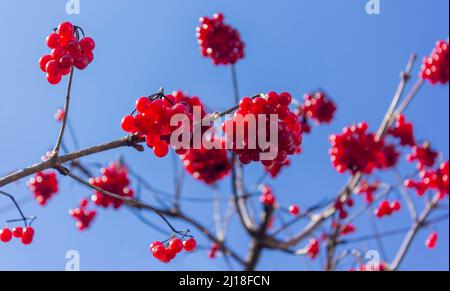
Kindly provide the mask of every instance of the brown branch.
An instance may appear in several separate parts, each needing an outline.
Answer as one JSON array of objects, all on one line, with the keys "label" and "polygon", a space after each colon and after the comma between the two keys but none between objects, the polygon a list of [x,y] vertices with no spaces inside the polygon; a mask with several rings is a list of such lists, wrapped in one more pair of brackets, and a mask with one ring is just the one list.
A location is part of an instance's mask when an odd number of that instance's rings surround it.
[{"label": "brown branch", "polygon": [[166,216],[181,220],[191,225],[200,231],[210,240],[216,243],[224,253],[229,255],[238,262],[243,265],[244,261],[238,254],[233,251],[222,241],[215,236],[204,226],[201,223],[179,211],[162,209],[157,208],[138,200],[127,197],[123,197],[114,193],[107,191],[93,185],[72,173],[67,169],[61,166],[57,167],[57,169],[62,175],[70,177],[81,184],[91,189],[98,191],[107,196],[121,201],[129,207],[141,210],[148,210],[157,214],[169,227],[174,233],[179,233],[166,218]]},{"label": "brown branch", "polygon": [[420,230],[424,225],[426,221],[430,215],[437,206],[439,201],[438,195],[431,201],[428,204],[416,222],[412,225],[405,238],[395,258],[390,267],[390,269],[394,271],[398,269],[405,258],[415,238]]},{"label": "brown branch", "polygon": [[[414,53],[409,59],[405,69],[401,74],[399,84],[390,106],[385,115],[377,133],[377,139],[381,139],[385,134],[396,114],[401,114],[402,111],[395,111],[406,87],[407,83],[410,79],[412,69],[416,60],[416,56]],[[276,248],[287,249],[296,245],[308,237],[329,218],[336,213],[336,210],[333,203],[321,213],[312,217],[312,221],[299,233],[291,239],[287,241],[280,241],[273,238],[269,242],[272,247]],[[362,173],[356,173],[350,180],[343,190],[338,195],[338,199],[345,202],[359,183],[362,177]],[[412,101],[418,90],[413,94],[408,94],[411,95],[410,100]]]}]

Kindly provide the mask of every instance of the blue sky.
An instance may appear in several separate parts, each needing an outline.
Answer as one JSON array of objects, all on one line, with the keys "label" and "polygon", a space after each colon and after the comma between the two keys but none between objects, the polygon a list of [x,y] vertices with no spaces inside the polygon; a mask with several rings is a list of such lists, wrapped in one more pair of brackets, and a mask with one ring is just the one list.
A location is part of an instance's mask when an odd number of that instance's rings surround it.
[{"label": "blue sky", "polygon": [[[304,154],[294,159],[295,164],[276,181],[271,183],[283,204],[296,202],[304,208],[336,193],[349,177],[335,173],[328,158],[328,137],[350,123],[366,120],[374,130],[379,123],[396,88],[399,71],[404,68],[410,54],[416,52],[422,57],[430,52],[437,39],[446,39],[448,35],[448,0],[393,1],[381,0],[381,15],[366,15],[364,0],[331,1],[321,0],[242,1],[208,0],[123,1],[81,0],[81,14],[69,16],[65,12],[65,1],[48,0],[34,1],[0,0],[0,32],[2,36],[0,76],[0,174],[38,162],[40,156],[52,147],[59,129],[52,115],[63,103],[65,86],[50,87],[36,64],[39,57],[47,52],[44,40],[49,31],[63,20],[69,20],[84,28],[97,42],[94,62],[85,72],[75,72],[71,121],[83,147],[115,139],[124,135],[120,128],[120,120],[132,107],[136,98],[164,87],[169,91],[180,89],[199,96],[213,109],[224,109],[232,105],[232,92],[229,67],[213,67],[211,62],[200,57],[194,33],[198,17],[220,11],[225,13],[227,21],[239,29],[247,45],[245,59],[237,65],[241,93],[245,95],[272,90],[291,92],[299,98],[306,92],[321,87],[331,94],[339,108],[334,124],[315,129],[314,135],[305,137]],[[149,256],[149,242],[165,238],[141,223],[127,211],[101,211],[91,230],[80,234],[66,212],[90,191],[62,178],[61,191],[44,209],[33,201],[22,206],[27,215],[37,215],[35,243],[27,248],[15,243],[0,246],[0,270],[64,270],[66,251],[74,249],[80,252],[82,270],[157,270],[226,269],[223,260],[209,261],[202,250],[189,256],[183,255],[165,267]],[[407,112],[408,118],[414,122],[418,139],[427,139],[449,159],[448,86],[431,86],[427,84]],[[128,148],[87,158],[85,162],[100,162],[104,164],[122,154],[130,165],[145,176],[154,185],[169,191],[173,189],[173,172],[171,158],[157,160],[150,152],[136,153]],[[435,226],[441,233],[438,249],[430,252],[423,243],[430,230],[421,232],[402,269],[449,270],[448,221]],[[259,267],[265,270],[301,270],[316,269],[317,265],[307,260],[266,251]],[[183,193],[196,197],[229,196],[229,181],[220,182],[217,189],[210,189],[188,177]],[[184,211],[194,214],[207,224],[211,222],[212,206],[203,204],[187,204]],[[403,212],[394,218],[387,218],[378,226],[382,230],[401,228],[409,222],[407,212]],[[248,241],[238,227],[232,227],[229,238],[232,245],[244,255]],[[30,196],[23,180],[4,189],[20,198]],[[399,235],[386,239],[387,258],[392,259],[403,237]],[[254,165],[247,170],[249,187],[260,176],[261,167]],[[358,224],[359,234],[371,234],[370,220],[365,218]],[[17,217],[14,211],[2,211],[0,221]],[[358,246],[363,250],[378,249],[376,244],[369,242]],[[407,173],[414,169],[402,162],[401,170]],[[163,226],[157,217],[150,213],[149,219]],[[1,198],[0,209],[10,203]],[[175,221],[179,229],[186,226]]]}]

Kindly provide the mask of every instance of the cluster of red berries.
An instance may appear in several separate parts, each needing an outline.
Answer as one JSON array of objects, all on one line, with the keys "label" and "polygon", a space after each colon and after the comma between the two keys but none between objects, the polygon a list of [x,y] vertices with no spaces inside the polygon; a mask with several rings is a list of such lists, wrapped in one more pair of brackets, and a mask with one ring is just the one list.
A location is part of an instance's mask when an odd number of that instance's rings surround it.
[{"label": "cluster of red berries", "polygon": [[309,242],[308,246],[306,248],[307,256],[311,259],[316,259],[320,251],[320,244],[319,240],[315,239],[311,239]]},{"label": "cluster of red berries", "polygon": [[[233,118],[224,122],[223,126],[223,130],[232,146],[232,151],[238,155],[241,163],[246,164],[261,161],[264,166],[270,167],[277,163],[285,163],[288,156],[301,153],[302,135],[301,124],[298,119],[296,114],[290,111],[289,106],[292,101],[292,96],[286,92],[279,94],[272,92],[265,95],[254,98],[245,97],[241,101],[239,107]],[[265,129],[266,138],[270,136],[271,125],[276,126],[271,124],[270,115],[278,115],[277,125],[278,131],[278,145],[269,144],[268,148],[259,144],[259,135]],[[278,152],[277,156],[270,160],[261,160],[261,154],[269,152],[275,148]],[[252,127],[256,130],[256,135],[250,134]],[[255,121],[255,124],[250,124],[249,120]],[[265,122],[265,124],[260,124],[260,121]]]},{"label": "cluster of red berries", "polygon": [[94,210],[87,210],[88,203],[89,203],[87,199],[83,199],[80,203],[80,206],[77,208],[69,210],[69,215],[73,217],[77,222],[76,223],[76,227],[81,231],[83,231],[87,229],[97,214],[98,213]]},{"label": "cluster of red berries", "polygon": [[385,144],[383,140],[377,140],[373,133],[368,133],[368,124],[363,122],[359,124],[344,128],[343,133],[339,135],[331,135],[330,140],[332,146],[330,154],[333,165],[339,173],[343,173],[349,171],[353,174],[360,172],[367,174],[371,174],[376,169],[384,169],[392,167],[397,163],[399,155],[394,146]]},{"label": "cluster of red berries", "polygon": [[274,193],[270,187],[266,185],[265,185],[261,187],[261,190],[262,194],[260,198],[261,202],[262,203],[266,206],[269,207],[273,207],[275,206],[277,201]]},{"label": "cluster of red berries", "polygon": [[421,77],[424,79],[429,81],[433,84],[439,83],[446,84],[449,80],[449,46],[448,42],[443,40],[439,40],[436,45],[432,53],[429,57],[425,58],[421,70]]},{"label": "cluster of red berries", "polygon": [[153,242],[150,246],[150,250],[154,257],[160,261],[164,263],[168,263],[172,261],[176,256],[184,250],[188,252],[192,252],[196,249],[197,243],[194,238],[190,238],[184,241],[178,238],[172,238],[169,242],[165,244],[161,242]]},{"label": "cluster of red berries", "polygon": [[395,201],[391,203],[387,200],[383,200],[380,204],[378,208],[375,210],[375,214],[378,218],[382,218],[386,216],[390,216],[396,212],[400,211],[402,207],[400,201]]},{"label": "cluster of red berries", "polygon": [[317,124],[330,123],[333,119],[335,113],[337,109],[335,103],[330,99],[322,92],[318,92],[314,94],[308,94],[304,95],[304,103],[300,107],[299,111],[300,115],[304,116],[308,119],[315,120]]},{"label": "cluster of red berries", "polygon": [[338,198],[335,203],[334,206],[339,215],[338,215],[340,220],[344,220],[344,219],[348,218],[349,213],[348,212],[345,208],[347,207],[349,208],[353,208],[355,204],[354,200],[350,198],[346,198],[348,199],[344,201],[343,202],[341,198]]},{"label": "cluster of red berries", "polygon": [[210,18],[206,17],[200,18],[200,25],[197,29],[196,36],[201,49],[201,52],[204,57],[210,57],[213,61],[215,65],[222,65],[235,64],[240,59],[244,58],[244,44],[241,40],[239,32],[234,28],[224,23],[224,15],[219,13]]},{"label": "cluster of red berries", "polygon": [[[90,184],[104,190],[120,196],[124,198],[130,198],[134,196],[134,191],[130,188],[129,189],[130,181],[128,177],[128,172],[125,166],[119,163],[111,163],[108,167],[101,169],[101,176],[89,179]],[[101,206],[107,209],[111,204],[114,209],[118,209],[123,205],[123,201],[113,197],[108,196],[103,193],[99,191],[95,191],[91,198],[91,199],[97,206]]]},{"label": "cluster of red berries", "polygon": [[[157,94],[152,97],[141,97],[136,102],[136,116],[128,115],[123,118],[121,124],[123,130],[129,133],[136,134],[146,139],[146,143],[154,152],[157,157],[165,157],[168,153],[169,149],[170,135],[180,126],[171,126],[170,123],[172,117],[178,114],[186,116],[189,120],[191,127],[189,130],[192,132],[192,126],[194,106],[200,109],[202,118],[207,115],[204,106],[198,97],[189,97],[179,91],[169,95],[165,96],[161,94]],[[187,149],[177,149],[177,154],[184,154]]]},{"label": "cluster of red berries", "polygon": [[224,141],[216,138],[212,143],[220,143],[221,145],[208,150],[204,148],[200,149],[193,149],[189,150],[183,155],[181,157],[184,166],[187,172],[193,176],[194,178],[204,182],[208,185],[213,184],[227,176],[230,173],[232,166],[224,146]]},{"label": "cluster of red berries", "polygon": [[58,191],[58,185],[57,176],[55,172],[39,172],[34,175],[28,182],[28,187],[33,193],[34,197],[39,204],[43,206],[47,204],[48,200],[52,198]]},{"label": "cluster of red berries", "polygon": [[433,190],[437,191],[440,199],[446,198],[444,197],[449,194],[449,162],[447,161],[442,163],[437,170],[425,171],[420,172],[421,181],[407,180],[405,182],[405,186],[408,188],[415,189],[418,195],[422,196],[429,190]]},{"label": "cluster of red berries", "polygon": [[22,244],[27,245],[31,244],[33,241],[34,236],[35,232],[33,228],[29,226],[24,228],[23,227],[19,227],[13,228],[11,231],[9,228],[5,228],[1,230],[0,231],[0,241],[6,243],[10,242],[14,236],[14,238],[18,238],[21,240]]},{"label": "cluster of red berries", "polygon": [[291,165],[291,163],[289,159],[286,159],[286,161],[282,163],[276,163],[272,165],[266,166],[264,168],[265,172],[269,174],[271,178],[277,178],[279,174],[280,174],[282,169]]},{"label": "cluster of red berries", "polygon": [[417,161],[417,168],[420,170],[424,170],[422,169],[433,167],[435,164],[438,157],[438,153],[434,150],[433,150],[428,142],[426,142],[422,145],[417,145],[412,148],[412,153],[407,156],[407,160],[410,162],[414,162]]},{"label": "cluster of red berries", "polygon": [[388,132],[391,135],[399,139],[402,146],[411,146],[411,147],[416,145],[416,142],[414,134],[414,127],[412,123],[408,122],[407,121],[405,116],[403,115],[398,115],[395,122],[393,126]]},{"label": "cluster of red berries", "polygon": [[431,249],[435,249],[437,247],[437,243],[439,238],[439,236],[437,232],[434,232],[430,234],[426,240],[425,244],[427,248]]},{"label": "cluster of red berries", "polygon": [[49,83],[55,85],[61,81],[62,77],[69,74],[73,67],[83,71],[94,59],[93,51],[95,48],[95,43],[93,39],[89,37],[85,37],[79,41],[78,34],[78,28],[73,26],[70,22],[63,22],[57,28],[56,32],[50,34],[47,38],[47,46],[52,50],[51,54],[43,56],[39,61],[40,69],[47,74],[46,76]]},{"label": "cluster of red berries", "polygon": [[369,183],[365,180],[364,180],[359,183],[359,184],[355,189],[355,194],[358,195],[364,194],[366,203],[370,204],[374,202],[375,198],[374,197],[374,193],[378,191],[380,184],[379,182]]}]

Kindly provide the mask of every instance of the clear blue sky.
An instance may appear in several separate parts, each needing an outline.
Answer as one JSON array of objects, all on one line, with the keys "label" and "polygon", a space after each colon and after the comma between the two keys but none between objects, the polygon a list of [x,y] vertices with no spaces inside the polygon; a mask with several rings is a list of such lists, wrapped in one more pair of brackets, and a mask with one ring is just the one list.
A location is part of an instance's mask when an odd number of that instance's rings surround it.
[{"label": "clear blue sky", "polygon": [[[410,53],[417,52],[421,57],[429,53],[437,39],[445,39],[448,35],[448,0],[395,1],[381,0],[381,15],[371,17],[365,13],[365,0],[329,1],[323,0],[241,1],[209,0],[121,1],[81,0],[81,15],[70,16],[65,13],[65,1],[24,1],[0,0],[0,34],[2,38],[0,81],[0,174],[37,162],[42,154],[50,149],[56,138],[58,126],[53,119],[54,110],[63,105],[65,85],[50,87],[37,66],[38,58],[47,52],[44,41],[47,34],[62,20],[69,20],[83,27],[97,42],[94,62],[85,72],[75,74],[71,120],[83,148],[123,136],[119,122],[123,115],[129,112],[136,98],[153,92],[162,86],[169,90],[181,89],[201,97],[213,109],[223,109],[232,105],[232,92],[229,68],[217,68],[200,56],[194,35],[198,17],[224,11],[227,20],[239,29],[247,45],[247,58],[237,66],[241,92],[246,95],[270,90],[289,91],[299,97],[306,92],[322,86],[334,97],[339,109],[335,122],[331,125],[316,129],[314,135],[305,137],[304,154],[294,159],[295,165],[272,184],[281,201],[287,204],[295,202],[304,207],[336,194],[348,177],[336,173],[328,160],[328,135],[353,122],[368,121],[373,129],[378,125],[398,84],[398,73],[405,65]],[[62,178],[61,192],[44,209],[31,202],[22,207],[28,215],[37,215],[35,243],[27,248],[15,243],[0,246],[0,269],[64,270],[66,250],[76,249],[80,252],[82,270],[156,270],[225,269],[224,260],[210,261],[203,252],[177,258],[171,265],[164,266],[154,260],[148,252],[149,242],[165,238],[136,220],[128,211],[101,211],[91,230],[80,234],[66,211],[77,204],[80,198],[88,195],[90,191]],[[406,114],[416,125],[417,137],[427,139],[449,159],[449,135],[448,86],[426,86]],[[106,163],[122,153],[130,165],[158,187],[171,191],[173,176],[171,159],[156,160],[150,152],[136,153],[128,148],[99,155],[85,161]],[[435,226],[442,233],[438,248],[431,252],[423,246],[428,231],[420,233],[402,269],[449,270],[448,221]],[[261,260],[260,269],[277,270],[305,270],[318,267],[301,258],[266,252]],[[189,177],[184,193],[196,197],[229,196],[229,182],[220,183],[218,190],[206,188]],[[196,215],[208,224],[212,221],[212,207],[202,204],[188,204],[185,211]],[[393,218],[388,218],[379,225],[381,230],[395,229],[409,223],[407,211]],[[243,252],[248,242],[242,232],[233,227],[230,236],[231,245]],[[30,195],[23,180],[5,189],[21,199]],[[386,239],[386,249],[391,261],[402,239],[402,235]],[[359,234],[371,234],[370,221],[365,218],[358,224]],[[251,166],[249,170],[249,184],[259,176],[260,166]],[[0,213],[0,222],[16,216],[14,211]],[[373,242],[358,245],[364,250],[378,248]],[[163,225],[157,217],[149,215],[150,220]],[[0,208],[10,203],[1,197]],[[401,166],[404,171],[413,171],[411,166]],[[180,229],[185,225],[174,222]]]}]

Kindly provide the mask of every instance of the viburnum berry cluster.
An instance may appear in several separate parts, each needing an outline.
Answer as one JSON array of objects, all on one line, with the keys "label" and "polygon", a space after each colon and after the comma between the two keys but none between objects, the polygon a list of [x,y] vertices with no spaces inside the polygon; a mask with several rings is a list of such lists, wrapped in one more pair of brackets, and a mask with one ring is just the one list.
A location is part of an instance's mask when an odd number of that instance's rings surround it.
[{"label": "viburnum berry cluster", "polygon": [[11,231],[9,228],[5,228],[1,230],[0,231],[0,241],[6,243],[10,242],[13,238],[17,238],[20,239],[21,243],[25,245],[30,245],[33,241],[34,236],[35,232],[34,229],[30,226],[28,226],[24,228],[23,227],[19,227],[13,228]]},{"label": "viburnum berry cluster", "polygon": [[231,163],[226,150],[225,149],[224,141],[216,138],[211,142],[221,144],[221,145],[208,150],[204,148],[200,149],[193,149],[187,150],[185,154],[181,156],[182,161],[186,171],[196,179],[202,181],[208,185],[213,184],[227,176],[231,170]]},{"label": "viburnum berry cluster", "polygon": [[90,202],[86,199],[82,199],[80,203],[79,207],[69,210],[69,215],[73,217],[77,222],[76,223],[76,227],[81,231],[83,231],[87,229],[91,224],[92,220],[96,217],[97,213],[95,210],[88,210],[87,207],[89,203]]},{"label": "viburnum berry cluster", "polygon": [[34,175],[28,182],[28,187],[33,194],[35,199],[40,205],[45,206],[50,199],[56,194],[58,193],[58,185],[57,176],[55,172],[50,171],[48,172],[39,172]]},{"label": "viburnum berry cluster", "polygon": [[449,193],[449,160],[440,164],[439,168],[436,170],[425,171],[421,171],[420,175],[421,181],[416,181],[409,179],[405,181],[405,186],[411,189],[415,189],[418,195],[423,196],[427,191],[432,190],[437,191],[439,199],[444,199]]},{"label": "viburnum berry cluster", "polygon": [[50,34],[47,38],[47,46],[52,50],[51,54],[43,56],[39,61],[40,69],[47,74],[46,77],[49,83],[55,85],[61,82],[62,76],[68,75],[74,67],[80,70],[85,70],[94,58],[93,51],[95,48],[95,41],[89,37],[85,37],[80,40],[79,31],[83,33],[81,29],[69,22],[63,22],[58,27],[55,32]]},{"label": "viburnum berry cluster", "polygon": [[427,80],[433,84],[440,83],[445,84],[449,82],[449,46],[448,42],[443,40],[438,40],[433,51],[429,57],[425,58],[421,70],[421,78]]},{"label": "viburnum berry cluster", "polygon": [[392,128],[390,129],[389,129],[388,133],[394,137],[399,139],[402,146],[410,146],[412,147],[416,145],[416,143],[414,133],[414,128],[413,124],[407,121],[405,116],[403,115],[398,115],[394,124]]},{"label": "viburnum berry cluster", "polygon": [[[270,167],[278,163],[285,163],[288,156],[301,153],[302,136],[301,125],[295,113],[290,111],[289,106],[292,101],[292,95],[286,92],[279,94],[270,91],[268,94],[253,98],[246,97],[241,100],[239,108],[235,113],[233,118],[224,122],[223,129],[229,142],[231,143],[232,151],[239,156],[240,162],[244,164],[261,161],[264,166]],[[274,116],[278,115],[277,125],[278,129],[278,145],[270,145],[265,149],[259,142],[258,136],[265,130],[266,137],[270,136],[271,123],[270,116]],[[265,153],[269,153],[273,146],[278,150],[277,156],[270,160],[261,160],[261,154]],[[252,126],[249,121],[252,116],[254,121],[255,135],[249,133]],[[259,122],[263,118],[264,125]]]},{"label": "viburnum berry cluster", "polygon": [[[129,133],[136,134],[145,139],[148,147],[153,149],[155,155],[161,158],[166,156],[169,150],[170,135],[180,126],[171,126],[170,123],[172,117],[178,114],[186,116],[189,120],[191,127],[190,129],[192,133],[193,109],[198,106],[203,117],[207,114],[203,105],[198,97],[189,97],[180,92],[175,92],[174,94],[165,96],[163,93],[158,93],[148,97],[141,97],[136,102],[136,115],[127,115],[122,120],[122,129]],[[187,149],[182,148],[177,150],[177,154],[184,154]]]},{"label": "viburnum berry cluster", "polygon": [[154,257],[160,261],[164,263],[169,263],[180,253],[184,250],[188,252],[192,252],[196,249],[197,243],[194,238],[189,238],[184,241],[181,239],[176,237],[171,239],[164,243],[159,241],[153,242],[150,246],[150,250]]},{"label": "viburnum berry cluster", "polygon": [[382,200],[378,208],[375,210],[375,214],[378,218],[382,218],[386,216],[390,216],[397,212],[401,210],[402,206],[400,201],[395,201],[391,203],[387,200]]},{"label": "viburnum berry cluster", "polygon": [[[132,198],[134,195],[134,191],[129,187],[130,183],[128,176],[128,172],[125,166],[119,162],[115,162],[106,167],[101,170],[101,176],[89,179],[90,184],[103,190],[120,196],[124,198]],[[106,195],[100,191],[95,191],[93,195],[91,196],[91,200],[98,206],[102,207],[107,208],[111,206],[115,209],[119,208],[123,205],[123,201],[116,198],[112,197]]]},{"label": "viburnum berry cluster", "polygon": [[412,148],[412,153],[407,156],[407,160],[410,162],[414,162],[417,161],[417,167],[420,171],[426,168],[429,168],[434,166],[438,157],[438,153],[430,147],[432,146],[427,142],[426,142],[422,145],[417,145]]},{"label": "viburnum berry cluster", "polygon": [[430,234],[426,240],[425,244],[427,248],[431,249],[431,250],[436,248],[437,247],[437,243],[439,238],[439,234],[436,232],[434,232]]},{"label": "viburnum berry cluster", "polygon": [[372,133],[368,133],[368,124],[364,122],[359,124],[344,128],[343,133],[339,135],[331,135],[330,140],[332,146],[330,154],[333,165],[340,174],[349,171],[354,175],[359,172],[366,174],[370,174],[376,169],[384,169],[392,167],[397,163],[399,155],[394,146],[385,144],[384,140],[377,140],[376,136]]},{"label": "viburnum berry cluster", "polygon": [[204,57],[208,57],[212,59],[215,65],[224,65],[235,64],[240,59],[244,58],[244,48],[245,46],[241,39],[238,31],[234,28],[224,23],[224,14],[217,13],[212,18],[208,17],[204,17],[200,18],[200,24],[196,31],[196,35],[200,46],[201,52]]},{"label": "viburnum berry cluster", "polygon": [[313,94],[305,94],[303,98],[304,98],[304,103],[300,106],[299,113],[301,116],[305,116],[308,119],[314,120],[317,124],[330,123],[333,119],[337,108],[334,102],[322,92],[317,92]]},{"label": "viburnum berry cluster", "polygon": [[[188,115],[190,121],[194,123],[198,123],[206,118],[208,114],[205,106],[201,100],[198,96],[190,96],[179,90],[172,93],[164,97],[169,101],[169,104],[176,104],[173,106],[177,106],[179,104],[186,107]],[[187,149],[183,148],[176,149],[177,154],[181,155],[185,154],[187,150],[194,148],[193,144],[193,140],[191,140],[190,147],[191,148]],[[211,128],[211,125],[201,124],[200,132],[203,136],[205,132]],[[194,120],[194,110],[196,110],[201,114],[196,118],[200,117],[202,119]],[[194,130],[198,130],[191,128],[191,135]],[[208,138],[213,138],[212,136]]]}]

